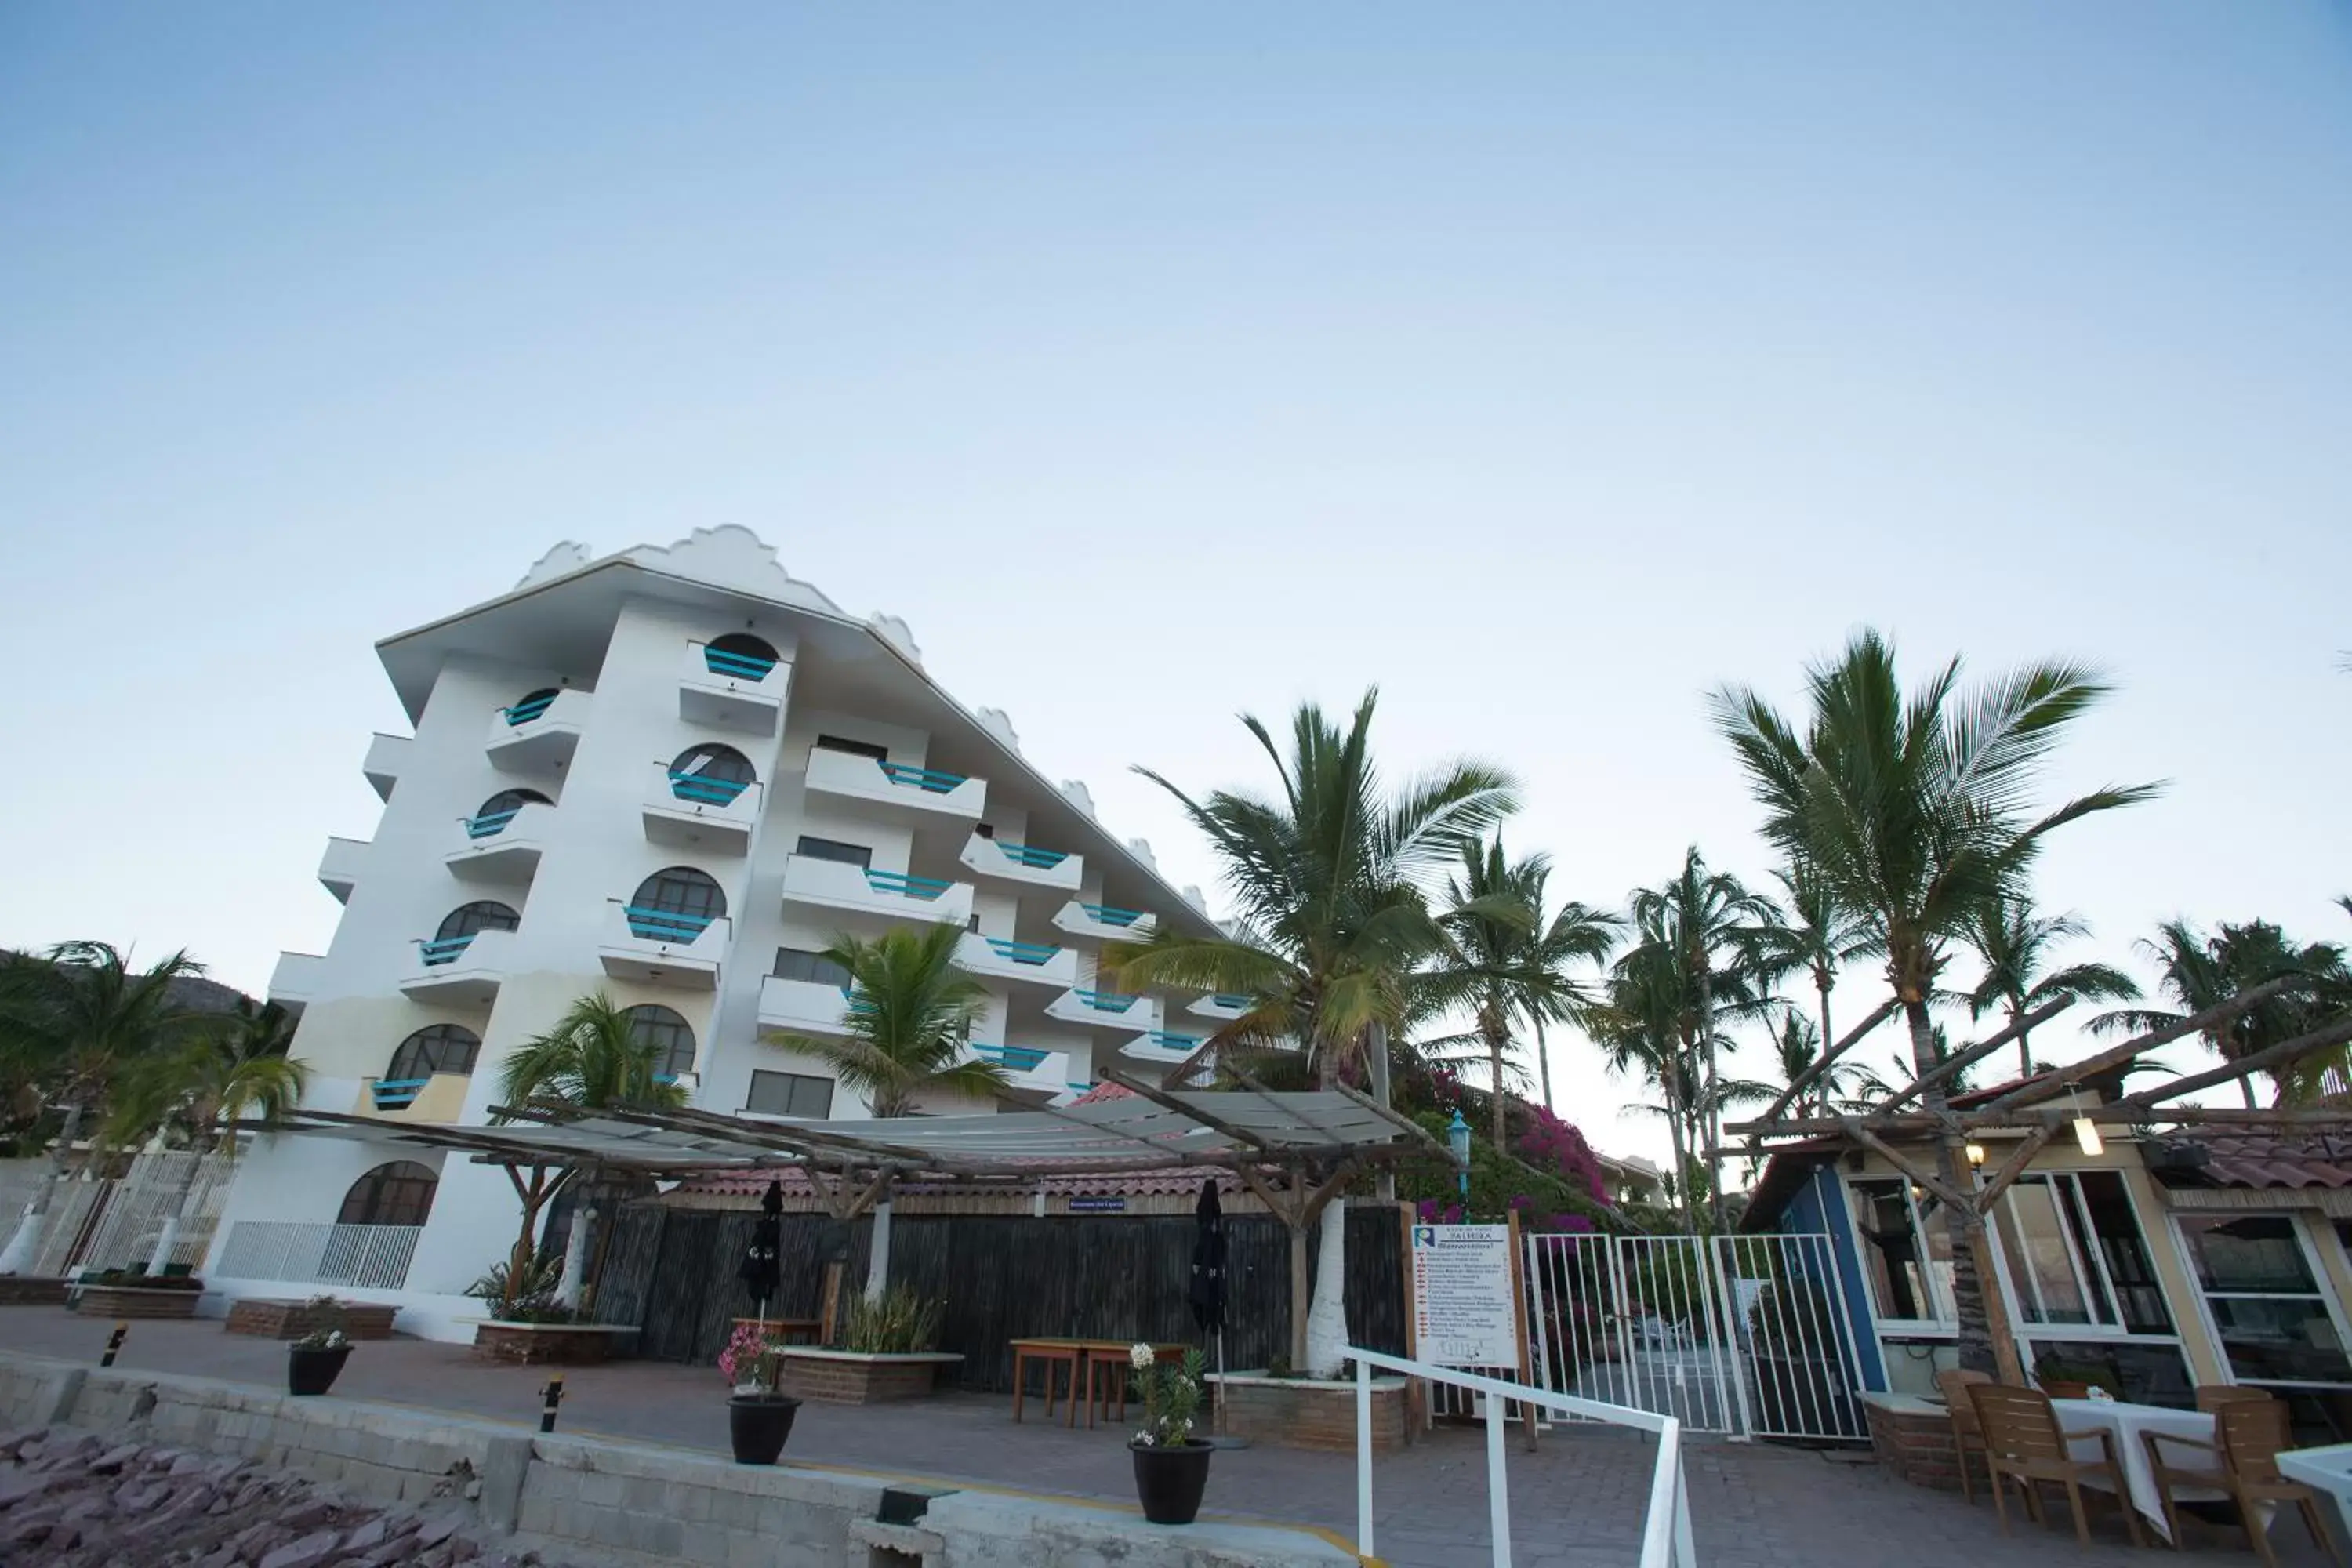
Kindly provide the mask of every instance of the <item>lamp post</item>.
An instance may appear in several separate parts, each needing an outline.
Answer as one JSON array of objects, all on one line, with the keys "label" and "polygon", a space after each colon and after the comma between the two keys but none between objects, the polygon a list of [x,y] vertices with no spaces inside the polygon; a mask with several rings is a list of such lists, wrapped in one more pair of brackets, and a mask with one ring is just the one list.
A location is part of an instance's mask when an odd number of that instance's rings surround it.
[{"label": "lamp post", "polygon": [[1466,1204],[1469,1189],[1469,1161],[1472,1135],[1472,1130],[1462,1115],[1460,1109],[1457,1105],[1453,1110],[1451,1121],[1446,1131],[1447,1141],[1457,1164],[1459,1190]]}]

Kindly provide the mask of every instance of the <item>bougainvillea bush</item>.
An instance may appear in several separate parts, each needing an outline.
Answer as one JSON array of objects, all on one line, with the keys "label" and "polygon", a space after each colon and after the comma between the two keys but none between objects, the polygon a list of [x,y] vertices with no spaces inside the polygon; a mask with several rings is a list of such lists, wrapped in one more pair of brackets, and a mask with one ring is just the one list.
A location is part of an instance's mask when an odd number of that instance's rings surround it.
[{"label": "bougainvillea bush", "polygon": [[1603,1204],[1608,1202],[1604,1174],[1598,1157],[1578,1127],[1540,1108],[1529,1108],[1530,1128],[1515,1148],[1519,1158],[1538,1170],[1554,1174]]}]

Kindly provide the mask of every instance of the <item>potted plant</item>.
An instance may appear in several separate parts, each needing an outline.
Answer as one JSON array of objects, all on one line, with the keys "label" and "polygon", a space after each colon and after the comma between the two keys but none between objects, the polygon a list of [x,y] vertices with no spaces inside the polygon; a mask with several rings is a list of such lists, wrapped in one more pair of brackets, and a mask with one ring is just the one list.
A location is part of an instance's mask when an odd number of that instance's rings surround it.
[{"label": "potted plant", "polygon": [[1129,1353],[1146,1411],[1146,1426],[1129,1444],[1139,1500],[1148,1521],[1176,1526],[1190,1523],[1196,1516],[1205,1487],[1213,1446],[1191,1435],[1202,1394],[1203,1358],[1198,1350],[1187,1350],[1181,1363],[1160,1362],[1148,1343],[1137,1343]]},{"label": "potted plant", "polygon": [[2071,1358],[2054,1352],[2042,1354],[2033,1364],[2034,1379],[2052,1399],[2084,1399],[2092,1397],[2092,1388],[2103,1389],[2110,1398],[2122,1398],[2122,1379],[2112,1363]]},{"label": "potted plant", "polygon": [[352,1343],[345,1331],[345,1315],[341,1305],[332,1295],[321,1295],[306,1303],[302,1312],[307,1331],[289,1345],[289,1393],[297,1396],[316,1396],[328,1393],[350,1354]]},{"label": "potted plant", "polygon": [[730,1437],[735,1461],[741,1464],[773,1465],[788,1439],[801,1400],[778,1391],[778,1373],[784,1347],[780,1340],[771,1340],[763,1328],[756,1323],[739,1325],[719,1359],[720,1369],[733,1387],[729,1402]]}]

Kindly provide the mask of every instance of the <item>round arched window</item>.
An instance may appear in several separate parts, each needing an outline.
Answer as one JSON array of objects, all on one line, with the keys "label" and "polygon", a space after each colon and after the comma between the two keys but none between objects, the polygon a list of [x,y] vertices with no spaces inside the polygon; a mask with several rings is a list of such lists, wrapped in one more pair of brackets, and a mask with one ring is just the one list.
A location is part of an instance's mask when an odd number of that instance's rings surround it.
[{"label": "round arched window", "polygon": [[668,867],[641,882],[625,911],[632,932],[639,938],[668,942],[690,942],[727,912],[726,897],[717,882],[706,873],[689,867]]},{"label": "round arched window", "polygon": [[369,1170],[347,1192],[336,1223],[349,1225],[423,1226],[430,1213],[438,1179],[430,1168],[412,1162],[393,1162]]},{"label": "round arched window", "polygon": [[469,837],[478,838],[493,836],[501,831],[522,807],[529,804],[553,804],[545,795],[532,789],[508,789],[497,793],[484,802],[466,825]]},{"label": "round arched window", "polygon": [[397,1047],[384,1078],[396,1083],[426,1079],[436,1073],[471,1074],[480,1044],[478,1036],[461,1026],[441,1022],[413,1032]]},{"label": "round arched window", "polygon": [[655,1052],[654,1075],[662,1081],[672,1081],[693,1068],[697,1047],[691,1027],[682,1016],[671,1008],[657,1005],[642,1005],[629,1008],[623,1016],[628,1021],[632,1040],[641,1047],[652,1047]]},{"label": "round arched window", "polygon": [[483,931],[513,931],[519,926],[520,915],[510,907],[494,900],[479,900],[463,905],[445,917],[436,931],[435,942],[439,942],[457,938],[468,938]]},{"label": "round arched window", "polygon": [[705,663],[713,674],[734,679],[757,681],[764,679],[781,660],[777,650],[762,638],[745,633],[729,633],[713,639],[705,647]]},{"label": "round arched window", "polygon": [[509,726],[519,726],[531,721],[543,715],[560,693],[560,689],[549,688],[532,690],[514,703],[502,710]]},{"label": "round arched window", "polygon": [[741,752],[725,744],[702,743],[680,752],[670,766],[669,774],[673,794],[679,799],[720,805],[731,805],[756,779],[752,765]]}]

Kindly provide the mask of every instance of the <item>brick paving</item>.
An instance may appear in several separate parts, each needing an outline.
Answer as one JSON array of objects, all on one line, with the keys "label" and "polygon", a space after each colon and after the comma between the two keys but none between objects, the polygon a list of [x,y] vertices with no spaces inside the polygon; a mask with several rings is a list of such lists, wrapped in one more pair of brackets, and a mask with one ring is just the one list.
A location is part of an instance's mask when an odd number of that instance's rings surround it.
[{"label": "brick paving", "polygon": [[[1816,1564],[1937,1568],[2175,1562],[2198,1567],[2252,1562],[2240,1534],[2192,1528],[2192,1550],[2152,1561],[2132,1551],[2111,1510],[2094,1515],[2095,1545],[2079,1550],[2059,1510],[2047,1529],[2023,1523],[2005,1541],[1987,1506],[1885,1478],[1863,1457],[1699,1439],[1687,1449],[1686,1472],[1699,1554],[1706,1568],[1812,1568]],[[1119,1431],[1045,1424],[1033,1402],[1028,1421],[1015,1426],[1004,1397],[953,1394],[915,1404],[870,1407],[803,1406],[785,1456],[788,1462],[1132,1505],[1131,1472]],[[1507,1465],[1517,1568],[1618,1568],[1634,1560],[1654,1450],[1636,1434],[1559,1430],[1530,1456],[1514,1439]],[[1395,1568],[1475,1568],[1489,1563],[1483,1440],[1475,1431],[1445,1430],[1378,1463],[1375,1478],[1377,1549]],[[724,1395],[715,1371],[628,1361],[568,1372],[561,1427],[713,1452],[726,1449]],[[461,1347],[400,1339],[357,1347],[334,1395],[535,1426],[546,1369],[479,1363]],[[1256,1447],[1215,1457],[1208,1510],[1228,1518],[1317,1525],[1351,1542],[1355,1510],[1353,1458]],[[278,1342],[226,1334],[218,1321],[134,1324],[119,1365],[282,1388],[285,1350]],[[94,1363],[111,1325],[52,1308],[0,1309],[0,1347]],[[2274,1535],[2282,1563],[2302,1568],[2326,1562],[2290,1520]]]}]

